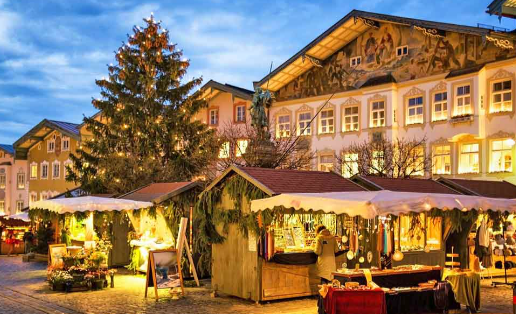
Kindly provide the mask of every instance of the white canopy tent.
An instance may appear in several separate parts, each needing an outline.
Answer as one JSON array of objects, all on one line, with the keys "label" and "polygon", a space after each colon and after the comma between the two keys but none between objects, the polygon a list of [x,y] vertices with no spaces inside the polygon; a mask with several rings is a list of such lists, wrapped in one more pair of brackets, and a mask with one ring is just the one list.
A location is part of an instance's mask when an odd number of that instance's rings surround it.
[{"label": "white canopy tent", "polygon": [[326,213],[346,214],[352,217],[359,216],[368,219],[389,214],[397,215],[410,212],[419,212],[428,211],[433,208],[448,210],[456,208],[463,210],[480,209],[487,210],[516,212],[516,200],[491,198],[476,196],[428,193],[397,192],[386,190],[379,191],[347,192],[316,193],[282,194],[269,198],[254,200],[251,204],[251,211],[256,212],[280,206],[297,210],[316,211],[322,211]]},{"label": "white canopy tent", "polygon": [[121,199],[108,198],[91,196],[83,196],[85,197],[80,197],[56,199],[42,200],[31,204],[29,209],[34,209],[41,208],[61,214],[78,212],[99,211],[111,211],[134,210],[153,206],[152,202],[146,202]]},{"label": "white canopy tent", "polygon": [[23,212],[15,214],[8,216],[7,215],[7,219],[16,219],[21,220],[26,222],[30,222],[30,219],[28,215],[28,212]]}]

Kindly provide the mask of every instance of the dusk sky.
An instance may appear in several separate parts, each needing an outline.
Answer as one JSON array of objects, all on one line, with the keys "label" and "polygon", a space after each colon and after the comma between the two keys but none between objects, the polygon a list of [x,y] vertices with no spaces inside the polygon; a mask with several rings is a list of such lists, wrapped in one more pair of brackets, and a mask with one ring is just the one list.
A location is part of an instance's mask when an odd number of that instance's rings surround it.
[{"label": "dusk sky", "polygon": [[170,37],[191,61],[188,78],[202,76],[205,83],[210,79],[251,89],[253,81],[259,80],[268,73],[271,61],[278,66],[353,9],[473,26],[481,23],[515,29],[516,21],[504,18],[500,25],[498,18],[484,13],[490,1],[482,0],[458,1],[454,0],[356,1],[343,0],[325,1],[305,1],[301,0],[281,1],[190,1],[72,0],[0,0],[0,143],[11,144],[44,118],[77,123],[81,123],[83,117],[97,112],[91,104],[92,97],[97,97],[99,90],[93,80],[107,75],[106,65],[114,61],[114,52],[132,31],[132,25],[144,25],[142,19],[154,12],[155,20],[162,20],[162,25],[170,31]]}]

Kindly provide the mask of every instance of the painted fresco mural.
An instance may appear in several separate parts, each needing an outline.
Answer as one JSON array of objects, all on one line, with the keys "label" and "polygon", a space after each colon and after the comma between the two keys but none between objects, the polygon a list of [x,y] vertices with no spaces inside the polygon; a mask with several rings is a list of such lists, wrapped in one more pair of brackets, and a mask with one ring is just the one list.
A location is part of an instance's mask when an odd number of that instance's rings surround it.
[{"label": "painted fresco mural", "polygon": [[[482,40],[480,36],[462,34],[449,32],[443,37],[428,36],[412,27],[388,23],[383,23],[377,28],[372,28],[322,62],[322,67],[314,67],[276,92],[276,101],[302,98],[339,92],[359,88],[370,78],[391,75],[399,82],[466,68],[485,63],[515,56],[515,49],[502,49],[497,47],[491,42]],[[361,64],[353,67],[349,66],[351,57],[361,56]],[[399,57],[396,52],[397,48],[407,46],[407,54]],[[305,58],[305,62],[311,62]]]}]

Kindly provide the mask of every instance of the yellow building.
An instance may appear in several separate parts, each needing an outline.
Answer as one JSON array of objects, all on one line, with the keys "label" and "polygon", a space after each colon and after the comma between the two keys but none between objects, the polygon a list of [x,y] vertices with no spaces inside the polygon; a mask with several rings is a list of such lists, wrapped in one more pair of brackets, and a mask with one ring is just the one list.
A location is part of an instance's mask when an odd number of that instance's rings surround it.
[{"label": "yellow building", "polygon": [[75,151],[80,144],[80,138],[78,124],[44,119],[38,124],[14,143],[15,155],[17,160],[27,160],[29,178],[29,204],[38,200],[47,199],[72,189],[76,187],[75,183],[66,181],[66,166],[73,166],[69,155]]}]

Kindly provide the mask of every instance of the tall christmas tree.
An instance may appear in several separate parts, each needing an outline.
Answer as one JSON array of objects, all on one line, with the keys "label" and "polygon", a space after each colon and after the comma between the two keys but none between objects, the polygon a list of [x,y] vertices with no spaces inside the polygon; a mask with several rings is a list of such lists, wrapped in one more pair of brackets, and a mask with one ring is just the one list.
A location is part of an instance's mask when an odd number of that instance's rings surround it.
[{"label": "tall christmas tree", "polygon": [[170,43],[168,31],[161,28],[161,21],[155,21],[152,16],[145,20],[146,28],[135,26],[127,44],[123,44],[116,53],[117,64],[108,66],[109,77],[95,81],[101,90],[101,98],[92,100],[92,104],[100,111],[100,115],[83,119],[87,130],[92,133],[91,138],[84,140],[76,155],[72,156],[73,166],[66,179],[75,182],[91,193],[123,193],[152,182],[188,180],[203,173],[216,157],[218,147],[214,132],[194,116],[207,104],[192,90],[201,84],[201,77],[185,81],[185,75],[189,66],[189,61],[183,58],[182,51],[177,49],[176,45]]}]

